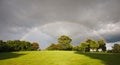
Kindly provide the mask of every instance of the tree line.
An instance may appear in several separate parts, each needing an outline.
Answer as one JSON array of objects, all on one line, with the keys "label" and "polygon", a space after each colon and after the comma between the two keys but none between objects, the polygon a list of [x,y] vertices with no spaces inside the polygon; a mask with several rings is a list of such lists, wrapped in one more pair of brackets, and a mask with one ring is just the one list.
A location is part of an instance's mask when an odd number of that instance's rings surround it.
[{"label": "tree line", "polygon": [[[77,46],[73,46],[71,43],[72,40],[69,36],[63,35],[58,38],[58,43],[57,44],[53,43],[45,49],[48,50],[71,50],[85,52],[99,52],[97,51],[105,52],[106,50],[106,44],[105,40],[96,40],[98,41],[91,39],[87,39],[86,41],[82,42],[78,45]],[[115,52],[120,52],[120,45],[119,44],[115,44],[113,47],[112,51],[111,49],[110,51]]]},{"label": "tree line", "polygon": [[[97,52],[101,50],[102,52],[106,52],[106,44],[105,40],[96,40],[98,41],[91,39],[87,39],[86,41],[78,43],[80,44],[76,46],[74,46],[71,44],[72,40],[69,36],[63,35],[61,36],[57,39],[58,41],[58,43],[57,44],[53,43],[46,48],[46,50],[66,50],[73,51],[71,50],[75,51],[88,52]],[[8,40],[6,41],[0,40],[0,52],[16,51],[29,51],[40,50],[39,45],[37,42],[34,42],[32,43],[28,41],[13,40]],[[114,44],[114,47],[113,45],[112,50],[107,50],[107,52],[114,53],[120,53],[120,44]]]},{"label": "tree line", "polygon": [[106,51],[106,45],[104,40],[94,41],[96,40],[89,39],[84,42],[82,42],[78,45],[77,46],[73,46],[71,43],[72,39],[68,36],[62,35],[62,36],[58,38],[58,44],[55,44],[53,43],[45,49],[50,50],[72,50],[86,52],[90,52],[90,50],[91,50],[95,51],[94,50],[98,51],[98,49],[102,49],[102,51]]},{"label": "tree line", "polygon": [[109,53],[120,53],[120,44],[114,44],[112,48],[112,50],[108,50]]},{"label": "tree line", "polygon": [[79,48],[76,50],[79,50],[83,52],[90,52],[90,51],[94,52],[98,52],[100,48],[101,50],[101,51],[105,52],[106,50],[106,44],[104,40],[99,40],[97,41],[90,39],[86,40],[85,42],[81,42],[79,46],[76,46]]},{"label": "tree line", "polygon": [[15,51],[29,51],[38,50],[39,48],[39,44],[36,42],[31,43],[27,41],[13,40],[8,40],[6,41],[0,40],[0,52],[4,52]]}]

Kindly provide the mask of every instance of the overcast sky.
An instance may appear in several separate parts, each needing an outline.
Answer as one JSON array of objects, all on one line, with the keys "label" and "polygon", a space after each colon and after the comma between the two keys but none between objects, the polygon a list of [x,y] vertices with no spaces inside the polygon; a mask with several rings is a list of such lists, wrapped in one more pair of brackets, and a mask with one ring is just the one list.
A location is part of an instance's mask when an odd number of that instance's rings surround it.
[{"label": "overcast sky", "polygon": [[[78,44],[83,41],[84,41],[89,38],[96,39],[104,39],[108,42],[107,43],[119,42],[120,40],[120,0],[0,0],[0,39],[5,40],[13,40],[17,39],[31,41],[31,42],[35,41],[40,43],[40,47],[43,48],[47,47],[51,43],[57,43],[57,38],[62,35],[67,35],[71,37],[73,39],[72,44]],[[108,46],[110,46],[109,43]]]}]

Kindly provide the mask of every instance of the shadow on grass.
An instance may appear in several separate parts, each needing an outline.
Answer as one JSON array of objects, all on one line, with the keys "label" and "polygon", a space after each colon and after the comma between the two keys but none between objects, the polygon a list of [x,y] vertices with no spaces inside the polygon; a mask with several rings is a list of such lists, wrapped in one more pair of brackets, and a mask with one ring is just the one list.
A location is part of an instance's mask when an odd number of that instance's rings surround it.
[{"label": "shadow on grass", "polygon": [[2,60],[14,58],[19,57],[23,55],[27,55],[25,54],[21,54],[10,52],[3,52],[1,53],[0,54],[0,60]]},{"label": "shadow on grass", "polygon": [[116,53],[101,53],[97,52],[99,53],[92,52],[94,53],[90,52],[92,53],[89,52],[89,53],[75,52],[77,54],[82,54],[89,57],[94,59],[98,59],[103,61],[105,65],[119,65],[120,63],[120,54]]}]

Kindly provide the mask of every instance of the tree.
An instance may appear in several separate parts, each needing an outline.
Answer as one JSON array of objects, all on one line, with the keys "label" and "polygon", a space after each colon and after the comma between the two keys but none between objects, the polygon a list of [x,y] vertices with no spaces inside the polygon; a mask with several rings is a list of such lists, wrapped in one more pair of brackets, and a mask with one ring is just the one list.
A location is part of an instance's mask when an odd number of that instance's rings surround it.
[{"label": "tree", "polygon": [[33,50],[38,50],[39,48],[39,44],[37,42],[33,42],[32,44]]},{"label": "tree", "polygon": [[67,36],[63,35],[59,37],[58,40],[58,44],[54,44],[53,42],[50,46],[48,46],[47,50],[72,50],[72,45],[70,44],[72,40],[69,36]]},{"label": "tree", "polygon": [[87,52],[87,48],[89,47],[89,43],[85,42],[81,42],[83,43],[80,43],[80,47],[82,51],[83,52]]},{"label": "tree", "polygon": [[52,43],[51,45],[47,47],[47,50],[58,50],[57,46],[55,45],[57,44]]},{"label": "tree", "polygon": [[4,44],[3,40],[0,40],[0,51],[4,51]]},{"label": "tree", "polygon": [[61,47],[60,50],[72,50],[72,45],[70,44],[72,40],[69,36],[67,36],[63,35],[59,37],[58,40],[58,45],[62,46]]},{"label": "tree", "polygon": [[98,49],[103,49],[101,50],[105,52],[106,50],[106,46],[105,42],[106,44],[105,40],[100,40],[98,41],[99,47]]},{"label": "tree", "polygon": [[70,44],[72,40],[69,36],[67,36],[63,35],[58,38],[58,43],[65,44]]},{"label": "tree", "polygon": [[15,51],[17,51],[21,50],[20,45],[21,45],[21,41],[19,40],[14,40],[12,43]]},{"label": "tree", "polygon": [[0,40],[0,51],[4,50],[3,49],[3,42],[4,41]]},{"label": "tree", "polygon": [[5,42],[2,40],[0,40],[0,52],[13,51],[26,51],[37,50],[39,48],[39,44],[35,42],[32,44],[31,43],[27,41],[13,40],[8,40]]},{"label": "tree", "polygon": [[95,40],[89,39],[86,41],[89,45],[89,48],[93,50],[96,50],[96,52],[99,47],[99,45]]},{"label": "tree", "polygon": [[14,41],[11,40],[7,40],[6,44],[7,44],[9,50],[7,51],[15,51],[14,46]]},{"label": "tree", "polygon": [[81,51],[81,50],[80,46],[74,46],[72,50],[77,51]]},{"label": "tree", "polygon": [[9,51],[26,51],[27,49],[27,51],[32,49],[30,49],[31,47],[31,43],[27,41],[14,40],[8,40],[7,43],[8,48],[9,46]]},{"label": "tree", "polygon": [[112,46],[112,51],[115,53],[120,53],[120,44],[114,44],[113,48]]},{"label": "tree", "polygon": [[90,44],[90,48],[93,50],[96,50],[96,52],[98,47],[99,49],[99,45],[96,41],[92,40]]}]

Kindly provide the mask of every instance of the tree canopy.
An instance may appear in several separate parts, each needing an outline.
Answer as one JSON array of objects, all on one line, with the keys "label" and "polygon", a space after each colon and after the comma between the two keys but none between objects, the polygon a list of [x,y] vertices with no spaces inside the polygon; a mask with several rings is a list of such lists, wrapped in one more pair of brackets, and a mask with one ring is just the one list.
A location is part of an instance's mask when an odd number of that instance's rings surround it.
[{"label": "tree canopy", "polygon": [[0,52],[13,51],[28,51],[35,50],[39,49],[39,44],[37,43],[31,43],[27,41],[13,40],[7,40],[6,42],[2,40],[0,40]]},{"label": "tree canopy", "polygon": [[72,40],[69,36],[63,35],[59,37],[58,40],[58,44],[52,44],[46,49],[51,50],[72,50],[72,47],[71,42]]},{"label": "tree canopy", "polygon": [[[57,43],[53,43],[45,49],[50,50],[72,50],[77,51],[88,52],[92,51],[97,52],[100,48],[104,53],[106,50],[106,41],[104,40],[96,40],[98,41],[91,39],[87,39],[86,41],[78,43],[80,44],[76,46],[74,46],[71,44],[72,40],[73,39],[68,36],[64,35],[63,35],[59,37],[58,37],[57,41],[59,42]],[[8,40],[6,41],[0,40],[0,52],[13,51],[30,51],[39,50],[39,43],[35,42],[32,43],[28,41],[14,40]],[[119,53],[120,53],[120,44],[114,44],[114,46],[113,46],[111,51],[110,49],[110,52]]]},{"label": "tree canopy", "polygon": [[120,53],[120,44],[114,44],[114,46],[112,48],[112,52],[116,53]]},{"label": "tree canopy", "polygon": [[90,39],[86,40],[85,42],[81,42],[79,48],[80,49],[82,50],[80,51],[86,52],[90,52],[90,48],[92,51],[98,51],[98,49],[102,49],[102,51],[106,51],[106,47],[105,42],[106,41],[102,40],[97,41]]}]

